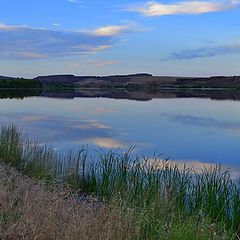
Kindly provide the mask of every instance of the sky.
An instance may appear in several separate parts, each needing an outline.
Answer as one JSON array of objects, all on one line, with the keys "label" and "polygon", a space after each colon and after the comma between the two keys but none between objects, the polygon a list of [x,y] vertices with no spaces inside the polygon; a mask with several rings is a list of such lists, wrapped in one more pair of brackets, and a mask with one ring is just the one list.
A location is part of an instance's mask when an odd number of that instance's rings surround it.
[{"label": "sky", "polygon": [[119,1],[113,0],[102,1],[96,0],[1,0],[0,5],[0,75],[23,77],[31,78],[39,75],[62,74],[87,75],[100,75],[142,73],[149,73],[155,75],[193,76],[230,75],[240,75],[240,1],[236,0],[165,0],[153,1],[123,0]]}]

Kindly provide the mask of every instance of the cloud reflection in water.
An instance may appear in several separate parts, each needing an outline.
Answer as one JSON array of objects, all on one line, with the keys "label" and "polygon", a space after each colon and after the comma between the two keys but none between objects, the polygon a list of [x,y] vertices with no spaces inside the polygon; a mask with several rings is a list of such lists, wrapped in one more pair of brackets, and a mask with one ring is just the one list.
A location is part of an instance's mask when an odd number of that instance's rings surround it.
[{"label": "cloud reflection in water", "polygon": [[235,131],[233,132],[240,131],[240,122],[235,121],[231,121],[221,120],[210,117],[201,117],[190,115],[180,115],[182,114],[176,115],[169,115],[165,114],[165,116],[169,117],[172,121],[182,123],[180,124],[188,125],[192,125],[200,127],[213,128],[221,129],[229,131]]},{"label": "cloud reflection in water", "polygon": [[30,114],[6,114],[3,116],[1,116],[2,124],[6,124],[13,123],[40,139],[45,141],[46,140],[52,143],[61,143],[82,145],[83,144],[93,144],[103,148],[123,148],[127,147],[131,145],[129,142],[122,140],[117,139],[121,136],[121,133],[114,129],[109,125],[105,123],[90,119],[75,118],[67,117],[59,119],[58,117],[44,115]]},{"label": "cloud reflection in water", "polygon": [[[204,172],[205,171],[211,171],[217,167],[218,166],[220,166],[216,163],[208,163],[196,160],[169,160],[167,161],[162,159],[158,159],[150,158],[151,159],[147,159],[147,163],[146,163],[148,167],[151,167],[156,170],[162,169],[166,169],[168,167],[175,167],[175,166],[181,171],[187,170],[188,169],[192,171],[193,173],[200,174]],[[238,167],[233,168],[233,167],[225,165],[220,165],[222,171],[228,171],[233,179],[238,179],[240,176],[240,168]]]}]

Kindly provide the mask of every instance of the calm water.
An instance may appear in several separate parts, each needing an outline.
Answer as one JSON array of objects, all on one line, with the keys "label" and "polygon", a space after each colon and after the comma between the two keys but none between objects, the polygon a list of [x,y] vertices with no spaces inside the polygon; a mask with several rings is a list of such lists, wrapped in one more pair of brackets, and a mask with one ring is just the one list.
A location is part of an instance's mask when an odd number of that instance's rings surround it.
[{"label": "calm water", "polygon": [[52,144],[57,147],[78,146],[88,144],[90,149],[99,149],[95,146],[97,145],[104,149],[115,148],[127,148],[137,145],[133,154],[150,155],[156,150],[159,154],[163,153],[175,160],[181,162],[194,162],[194,164],[205,163],[221,163],[233,169],[240,169],[240,101],[224,100],[216,100],[193,98],[156,99],[149,101],[142,101],[101,98],[85,98],[63,99],[40,97],[27,97],[22,100],[12,99],[0,100],[0,123],[6,124],[10,123],[14,123],[19,127],[27,131],[31,137],[35,137]]}]

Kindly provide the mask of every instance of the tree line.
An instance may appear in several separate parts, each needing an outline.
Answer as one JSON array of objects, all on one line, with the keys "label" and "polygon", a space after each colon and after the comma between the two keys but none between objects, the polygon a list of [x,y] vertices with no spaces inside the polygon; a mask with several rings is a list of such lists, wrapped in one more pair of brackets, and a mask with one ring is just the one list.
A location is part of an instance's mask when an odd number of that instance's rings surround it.
[{"label": "tree line", "polygon": [[8,78],[10,79],[0,79],[0,88],[26,88],[24,89],[29,88],[33,89],[36,88],[42,88],[43,86],[41,82],[37,80],[28,79],[18,78],[12,78],[14,79]]}]

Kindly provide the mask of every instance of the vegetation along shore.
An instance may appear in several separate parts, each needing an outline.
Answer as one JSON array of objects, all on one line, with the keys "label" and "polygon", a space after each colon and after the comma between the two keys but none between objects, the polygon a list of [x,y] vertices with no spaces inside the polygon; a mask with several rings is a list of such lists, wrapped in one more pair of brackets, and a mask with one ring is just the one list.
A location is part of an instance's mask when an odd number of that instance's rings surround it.
[{"label": "vegetation along shore", "polygon": [[0,157],[1,161],[0,170],[0,239],[158,239],[239,239],[240,215],[240,182],[232,179],[228,171],[222,170],[221,166],[205,168],[200,173],[186,167],[181,169],[166,160],[160,160],[156,157],[143,158],[133,157],[130,150],[122,153],[111,151],[107,152],[99,151],[98,156],[94,158],[84,146],[80,150],[57,151],[50,146],[31,139],[24,133],[20,131],[14,126],[7,126],[1,128],[0,137]]}]

